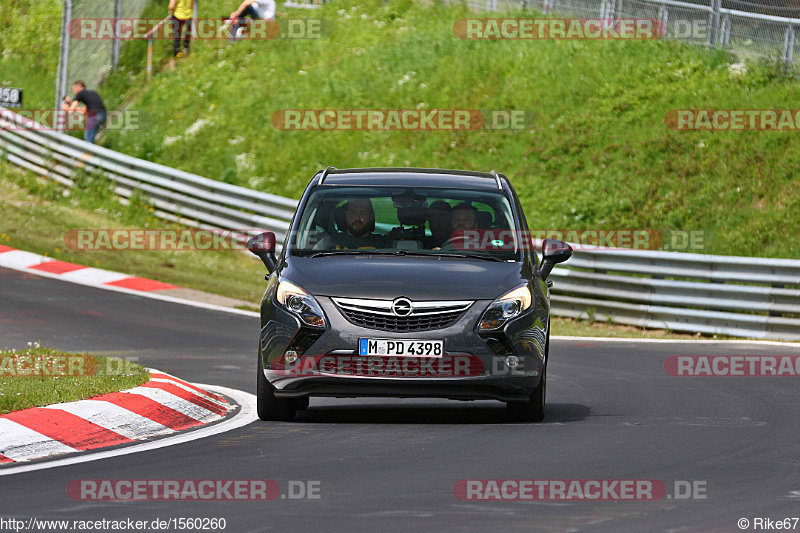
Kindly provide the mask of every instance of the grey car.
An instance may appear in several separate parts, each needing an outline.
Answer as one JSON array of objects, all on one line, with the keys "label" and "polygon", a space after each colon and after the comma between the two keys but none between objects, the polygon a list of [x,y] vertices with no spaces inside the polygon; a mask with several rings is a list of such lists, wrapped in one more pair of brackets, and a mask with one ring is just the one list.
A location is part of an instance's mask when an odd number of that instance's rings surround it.
[{"label": "grey car", "polygon": [[262,420],[291,420],[299,409],[307,408],[309,397],[428,397],[467,400],[491,399],[507,403],[508,417],[518,421],[538,421],[544,419],[550,331],[548,274],[556,264],[567,260],[573,251],[568,244],[550,238],[541,243],[542,260],[537,255],[520,202],[508,178],[500,173],[408,168],[328,169],[317,172],[306,187],[280,253],[276,256],[276,234],[267,231],[250,239],[248,249],[261,258],[270,273],[262,304],[257,380],[258,414]]}]

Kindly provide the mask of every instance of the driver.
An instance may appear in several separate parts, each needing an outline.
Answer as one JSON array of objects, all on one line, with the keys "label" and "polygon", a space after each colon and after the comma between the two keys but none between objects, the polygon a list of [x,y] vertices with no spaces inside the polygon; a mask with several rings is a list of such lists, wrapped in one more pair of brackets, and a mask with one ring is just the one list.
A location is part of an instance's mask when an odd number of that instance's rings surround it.
[{"label": "driver", "polygon": [[474,230],[478,229],[477,218],[477,208],[471,205],[465,204],[461,204],[452,209],[452,218],[451,223],[452,231],[455,232],[461,230]]},{"label": "driver", "polygon": [[375,215],[371,200],[367,198],[356,198],[348,201],[345,205],[345,217],[346,231],[332,235],[328,248],[333,249],[390,248],[389,239],[384,235],[372,233],[375,225]]},{"label": "driver", "polygon": [[477,217],[477,208],[466,203],[462,203],[452,209],[451,216],[451,234],[449,239],[439,248],[434,248],[434,250],[440,249],[451,250],[455,248],[454,241],[458,243],[457,246],[462,249],[465,244],[465,238],[464,231],[474,230],[478,230]]}]

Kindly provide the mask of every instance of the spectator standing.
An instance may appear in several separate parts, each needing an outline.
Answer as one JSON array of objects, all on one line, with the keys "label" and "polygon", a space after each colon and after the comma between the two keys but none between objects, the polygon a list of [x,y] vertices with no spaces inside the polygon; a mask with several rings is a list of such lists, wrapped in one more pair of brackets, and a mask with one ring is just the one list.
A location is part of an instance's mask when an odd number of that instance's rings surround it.
[{"label": "spectator standing", "polygon": [[[97,131],[106,122],[107,114],[103,101],[97,92],[86,89],[85,82],[78,80],[72,85],[72,89],[74,96],[74,100],[65,95],[62,109],[70,113],[78,112],[85,115],[85,129],[84,138],[87,142],[94,143]],[[79,108],[79,104],[83,104],[84,107]]]},{"label": "spectator standing", "polygon": [[[172,18],[172,24],[174,36],[173,51],[173,56],[177,58],[188,55],[190,48],[194,0],[170,0],[168,11]],[[182,35],[184,38],[184,44],[183,53],[181,53],[180,45]]]}]

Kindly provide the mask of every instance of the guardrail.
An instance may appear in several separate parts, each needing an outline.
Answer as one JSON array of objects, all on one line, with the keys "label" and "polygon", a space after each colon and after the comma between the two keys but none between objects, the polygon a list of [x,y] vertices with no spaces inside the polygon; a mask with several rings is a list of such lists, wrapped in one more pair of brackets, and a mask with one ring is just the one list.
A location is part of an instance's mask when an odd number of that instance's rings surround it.
[{"label": "guardrail", "polygon": [[114,193],[128,200],[136,189],[150,200],[158,217],[199,228],[219,228],[232,230],[267,229],[274,231],[280,240],[284,238],[298,201],[221,182],[132,157],[53,131],[45,130],[28,119],[6,109],[0,107],[0,154],[14,164],[70,187],[74,185],[74,176],[77,171],[100,172],[114,183]]},{"label": "guardrail", "polygon": [[598,250],[577,250],[565,268],[555,268],[550,276],[554,281],[551,300],[552,310],[555,315],[604,321],[643,327],[769,339],[800,340],[800,260],[738,257],[650,251]]},{"label": "guardrail", "polygon": [[[643,327],[769,339],[800,340],[800,260],[741,257],[578,247],[565,268],[555,268],[550,276],[554,283],[550,304],[554,315],[607,321]],[[12,163],[71,188],[77,171],[100,172],[114,183],[114,191],[125,200],[137,190],[153,204],[157,216],[194,227],[239,230],[250,228],[270,229],[283,241],[297,206],[295,200],[224,183],[118,153],[57,132],[36,130],[34,122],[0,107],[0,155]]]}]

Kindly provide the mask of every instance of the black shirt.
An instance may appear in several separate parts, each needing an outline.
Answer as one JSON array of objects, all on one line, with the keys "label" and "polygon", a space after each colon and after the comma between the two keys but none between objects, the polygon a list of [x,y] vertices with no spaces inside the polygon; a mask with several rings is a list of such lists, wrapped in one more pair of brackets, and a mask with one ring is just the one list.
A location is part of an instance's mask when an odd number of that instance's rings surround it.
[{"label": "black shirt", "polygon": [[382,248],[390,248],[391,244],[389,240],[386,236],[372,233],[359,237],[353,236],[346,232],[334,234],[331,239],[331,244],[329,248],[337,250],[343,249]]},{"label": "black shirt", "polygon": [[82,89],[75,97],[75,101],[83,103],[91,114],[106,113],[106,109],[101,98],[97,92],[85,89]]}]

